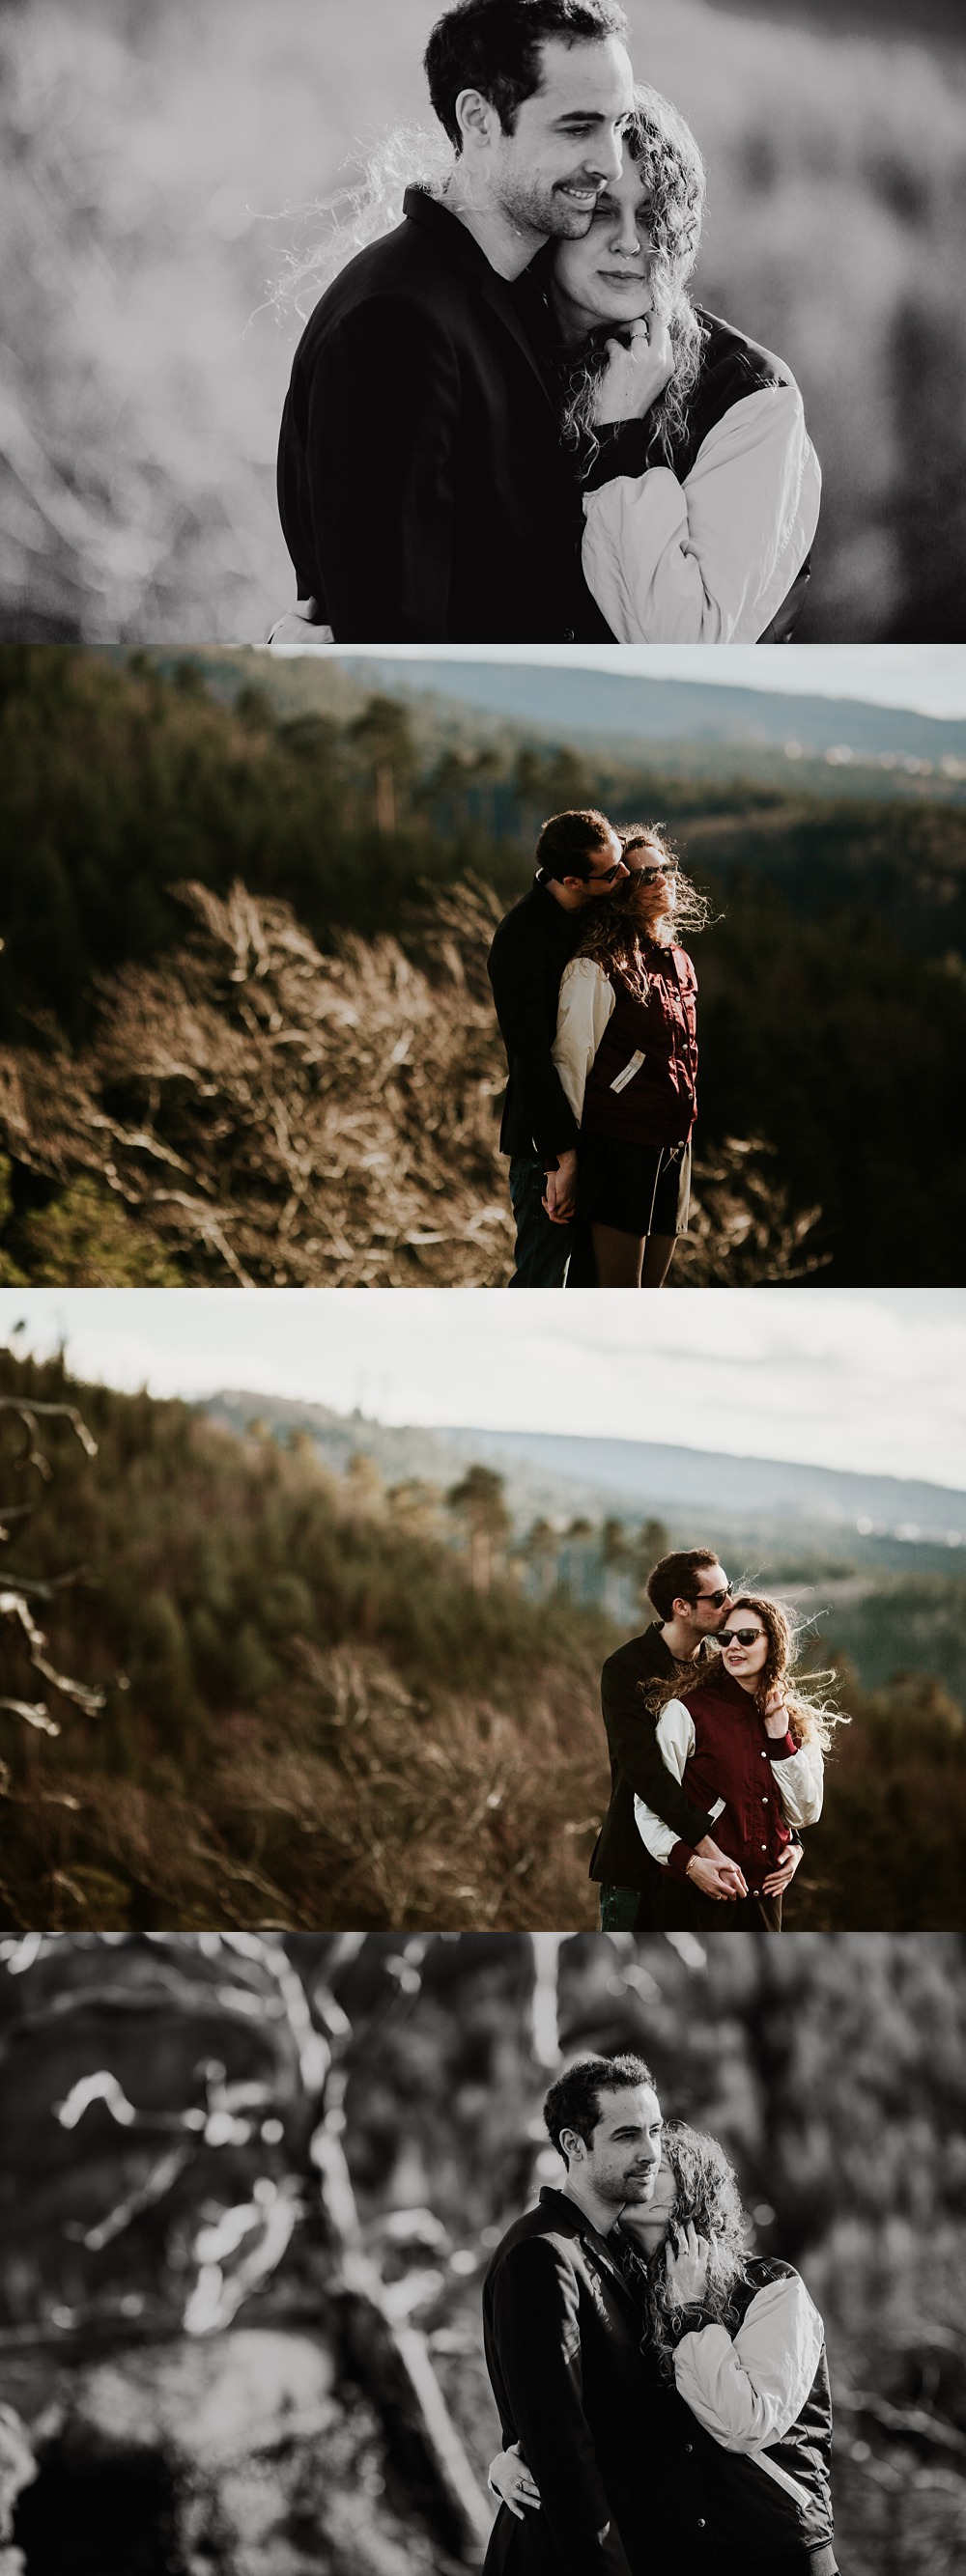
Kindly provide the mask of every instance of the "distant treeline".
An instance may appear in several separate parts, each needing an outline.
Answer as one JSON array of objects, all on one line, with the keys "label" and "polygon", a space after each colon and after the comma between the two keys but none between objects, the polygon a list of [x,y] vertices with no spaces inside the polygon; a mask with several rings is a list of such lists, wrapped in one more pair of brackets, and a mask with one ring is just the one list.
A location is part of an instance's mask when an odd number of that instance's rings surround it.
[{"label": "distant treeline", "polygon": [[354,716],[278,716],[261,690],[242,686],[232,706],[215,702],[190,658],[166,676],[145,657],[120,666],[73,650],[8,648],[0,657],[0,931],[0,1038],[37,1045],[57,1027],[75,1042],[88,1035],[98,1012],[98,978],[160,958],[183,934],[184,915],[166,889],[185,878],[224,893],[238,877],[256,895],[283,896],[325,951],[349,930],[407,938],[414,895],[474,871],[508,903],[527,885],[534,835],[548,810],[599,801],[618,816],[661,815],[723,916],[700,944],[702,1082],[698,1148],[716,1150],[727,1137],[764,1137],[793,1206],[822,1208],[823,1277],[831,1284],[958,1282],[966,1223],[962,1066],[966,1056],[966,812],[953,806],[788,800],[763,787],[670,780],[651,768],[595,767],[573,749],[443,749],[426,761],[403,703],[375,696]]},{"label": "distant treeline", "polygon": [[[586,1866],[608,1793],[598,1691],[599,1665],[621,1633],[599,1608],[577,1605],[560,1589],[541,1604],[493,1562],[505,1535],[499,1480],[472,1466],[448,1499],[461,1551],[428,1528],[418,1492],[384,1490],[367,1461],[345,1479],[327,1475],[304,1433],[281,1446],[256,1424],[245,1439],[214,1429],[185,1405],[72,1385],[59,1362],[22,1362],[0,1353],[0,1395],[26,1404],[74,1402],[99,1446],[93,1458],[59,1419],[34,1421],[32,1437],[53,1473],[15,1467],[10,1429],[0,1443],[0,1505],[32,1503],[27,1521],[14,1520],[3,1570],[10,1594],[18,1575],[56,1673],[104,1692],[102,1713],[87,1716],[31,1663],[24,1632],[11,1620],[5,1657],[0,1865],[0,1923],[12,1928],[193,1928],[213,1924],[293,1928],[591,1928],[596,1917]],[[846,1673],[841,1687],[853,1724],[839,1736],[823,1820],[810,1836],[789,1911],[793,1928],[962,1929],[966,1727],[935,1666],[868,1692]],[[51,1737],[36,1722],[44,1703],[62,1731]]]}]

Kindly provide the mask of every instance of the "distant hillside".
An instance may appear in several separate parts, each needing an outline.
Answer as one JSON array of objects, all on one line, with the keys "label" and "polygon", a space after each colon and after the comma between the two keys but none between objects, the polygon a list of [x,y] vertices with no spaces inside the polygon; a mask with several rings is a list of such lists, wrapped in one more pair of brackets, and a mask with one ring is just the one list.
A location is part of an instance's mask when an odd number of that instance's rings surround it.
[{"label": "distant hillside", "polygon": [[257,1417],[279,1434],[299,1427],[309,1433],[328,1465],[341,1474],[354,1454],[370,1456],[388,1481],[419,1477],[443,1486],[455,1481],[468,1461],[487,1463],[505,1474],[509,1506],[520,1523],[537,1513],[568,1516],[584,1511],[663,1516],[677,1537],[689,1515],[708,1514],[735,1539],[758,1537],[769,1523],[779,1548],[837,1535],[848,1555],[909,1564],[922,1549],[945,1551],[941,1561],[953,1570],[960,1561],[949,1539],[953,1533],[966,1549],[966,1493],[922,1482],[626,1440],[459,1427],[391,1426],[314,1404],[241,1391],[221,1391],[203,1404],[207,1417],[238,1433]]},{"label": "distant hillside", "polygon": [[[518,725],[530,720],[575,740],[620,740],[623,746],[690,741],[759,748],[796,741],[804,751],[823,753],[843,745],[860,754],[966,759],[966,723],[853,700],[633,676],[573,666],[514,661],[510,652],[502,663],[365,656],[366,666],[386,685],[405,693],[431,690],[507,716]],[[353,671],[352,659],[340,655],[341,667]]]},{"label": "distant hillside", "polygon": [[[425,754],[470,739],[507,748],[524,740],[567,742],[624,761],[659,758],[662,766],[703,776],[715,767],[780,777],[786,789],[794,776],[786,745],[807,770],[809,789],[826,784],[841,792],[849,752],[857,764],[875,764],[861,779],[862,793],[877,792],[955,793],[966,776],[966,723],[853,700],[635,676],[548,662],[475,662],[454,656],[407,658],[322,650],[279,657],[245,648],[193,648],[189,658],[158,651],[150,657],[168,672],[184,657],[200,666],[211,693],[232,704],[241,685],[257,683],[283,718],[320,710],[345,723],[375,688],[404,700],[411,709],[414,732]],[[903,771],[905,761],[930,763],[929,772]]]}]

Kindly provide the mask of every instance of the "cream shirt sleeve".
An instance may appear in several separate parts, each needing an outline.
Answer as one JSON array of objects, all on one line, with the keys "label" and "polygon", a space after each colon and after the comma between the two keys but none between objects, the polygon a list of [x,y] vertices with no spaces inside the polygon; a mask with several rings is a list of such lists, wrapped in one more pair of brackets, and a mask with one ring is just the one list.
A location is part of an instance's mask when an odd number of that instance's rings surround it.
[{"label": "cream shirt sleeve", "polygon": [[822,474],[807,434],[799,389],[791,379],[744,396],[712,427],[683,483],[667,468],[653,467],[636,477],[619,475],[584,497],[583,567],[587,582],[613,633],[622,642],[756,642],[771,622],[806,559],[818,523]]},{"label": "cream shirt sleeve", "polygon": [[581,1122],[587,1077],[615,1004],[614,990],[602,968],[591,958],[578,957],[568,962],[561,980],[556,1034],[551,1053],[567,1099],[579,1126]]},{"label": "cream shirt sleeve", "polygon": [[[678,1782],[682,1781],[686,1764],[695,1746],[695,1729],[689,1712],[681,1700],[672,1700],[663,1709],[655,1731],[665,1766]],[[670,1853],[679,1838],[635,1793],[634,1814],[638,1832],[651,1856],[665,1866]],[[712,1815],[719,1813],[723,1802],[719,1801],[717,1807],[711,1810]]]},{"label": "cream shirt sleeve", "polygon": [[799,1747],[795,1754],[773,1764],[772,1771],[786,1821],[795,1828],[809,1826],[817,1821],[822,1811],[824,1783],[824,1765],[821,1749],[817,1744],[809,1742]]},{"label": "cream shirt sleeve", "polygon": [[800,2276],[792,2273],[765,2286],[752,2301],[737,2335],[730,2337],[722,2325],[712,2324],[685,2335],[676,2349],[674,2362],[677,2391],[701,2424],[727,2450],[749,2455],[781,2439],[796,2421],[814,2380],[824,2342],[823,2324]]}]

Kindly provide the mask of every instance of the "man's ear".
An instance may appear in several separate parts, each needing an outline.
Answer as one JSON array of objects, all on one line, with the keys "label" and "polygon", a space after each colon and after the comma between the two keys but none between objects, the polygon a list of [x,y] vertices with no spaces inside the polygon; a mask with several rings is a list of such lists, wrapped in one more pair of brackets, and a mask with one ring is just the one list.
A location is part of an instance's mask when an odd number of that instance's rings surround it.
[{"label": "man's ear", "polygon": [[568,2164],[574,2160],[579,2161],[584,2151],[584,2142],[576,2131],[568,2129],[561,2132],[559,2145],[560,2151]]},{"label": "man's ear", "polygon": [[479,90],[468,88],[458,93],[454,106],[454,114],[464,145],[469,144],[471,148],[489,148],[492,142],[494,124],[499,124],[496,110]]}]

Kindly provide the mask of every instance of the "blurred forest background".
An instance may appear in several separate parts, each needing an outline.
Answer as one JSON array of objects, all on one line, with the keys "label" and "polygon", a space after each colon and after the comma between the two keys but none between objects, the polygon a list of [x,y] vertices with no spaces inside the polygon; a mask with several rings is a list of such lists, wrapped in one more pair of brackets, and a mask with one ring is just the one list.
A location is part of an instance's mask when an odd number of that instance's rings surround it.
[{"label": "blurred forest background", "polygon": [[[316,202],[353,183],[373,142],[399,120],[429,122],[420,61],[438,0],[364,0],[351,12],[330,0],[308,13],[300,0],[154,0],[17,0],[0,15],[4,387],[0,420],[3,633],[32,639],[260,641],[291,595],[292,577],[274,514],[276,430],[300,317],[274,295],[287,263],[319,238]],[[628,0],[635,65],[691,118],[709,163],[711,205],[697,288],[706,303],[784,354],[798,376],[825,476],[825,505],[802,639],[961,640],[966,569],[966,337],[960,289],[966,246],[963,26],[953,0],[853,0],[848,10],[812,0],[736,15],[698,0]]]},{"label": "blurred forest background", "polygon": [[947,1936],[714,1940],[620,1936],[218,1936],[8,1938],[0,1947],[0,2197],[11,2218],[0,2252],[0,2518],[3,2576],[330,2576],[452,2576],[480,2564],[490,2516],[482,2479],[500,2438],[481,2353],[480,2281],[494,2243],[558,2168],[541,2123],[542,2097],[562,2061],[591,2050],[641,2049],[653,2069],[664,2109],[718,2136],[736,2164],[753,2247],[799,2266],[825,2317],[836,2426],[833,2473],[839,2557],[852,2576],[958,2576],[966,2549],[964,2278],[966,2011],[963,1940]]},{"label": "blurred forest background", "polygon": [[[621,1512],[515,1513],[500,1474],[471,1457],[444,1487],[413,1471],[389,1481],[363,1445],[334,1473],[307,1429],[255,1416],[237,1430],[186,1404],[73,1384],[61,1361],[20,1360],[0,1352],[0,1516],[7,1539],[0,1606],[6,1634],[0,1784],[0,1924],[9,1929],[312,1928],[593,1928],[597,1899],[586,1870],[610,1791],[598,1691],[603,1657],[652,1615],[642,1599],[645,1574],[670,1545],[696,1545],[697,1514],[684,1525]],[[838,1734],[821,1823],[811,1830],[786,1909],[791,1929],[962,1930],[966,1773],[966,1582],[945,1548],[826,1535],[785,1519],[773,1537],[757,1532],[756,1578],[802,1598],[813,1622],[810,1661],[839,1666],[841,1703],[853,1722]],[[717,1512],[714,1539],[731,1547],[735,1528]]]},{"label": "blurred forest background", "polygon": [[505,1285],[513,1262],[505,1168],[496,1148],[505,1066],[484,965],[496,918],[531,882],[534,838],[547,812],[592,801],[620,818],[663,817],[720,917],[697,944],[702,1064],[695,1213],[674,1268],[679,1284],[958,1285],[966,1226],[962,1070],[966,1057],[966,801],[958,761],[869,773],[842,794],[840,769],[715,745],[593,748],[447,704],[373,691],[346,669],[253,657],[120,658],[49,646],[0,652],[0,1279],[64,1284]]}]

